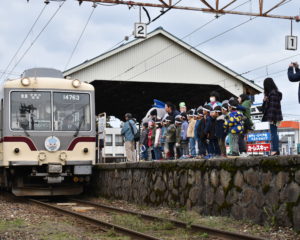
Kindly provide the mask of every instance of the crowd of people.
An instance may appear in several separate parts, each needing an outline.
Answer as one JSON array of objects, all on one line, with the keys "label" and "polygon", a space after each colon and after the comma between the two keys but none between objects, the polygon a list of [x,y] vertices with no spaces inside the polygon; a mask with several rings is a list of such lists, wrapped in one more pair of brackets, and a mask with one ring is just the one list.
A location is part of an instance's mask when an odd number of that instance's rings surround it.
[{"label": "crowd of people", "polygon": [[[161,118],[157,115],[157,110],[153,109],[150,113],[151,116],[149,121],[142,124],[142,128],[140,132],[136,129],[131,114],[126,114],[126,122],[121,132],[125,137],[125,148],[127,157],[129,161],[136,161],[132,153],[134,150],[134,139],[137,140],[136,135],[139,133],[140,156],[141,160],[182,159],[198,158],[209,159],[221,157],[236,156],[248,156],[246,146],[246,134],[253,129],[253,125],[250,115],[250,109],[252,102],[246,94],[242,94],[237,98],[232,97],[228,100],[220,101],[220,96],[218,92],[214,91],[210,93],[209,102],[193,109],[188,109],[184,101],[179,104],[179,112],[175,105],[170,102],[165,102],[165,116]],[[281,107],[281,103],[282,96],[272,78],[267,78],[264,82],[263,117],[262,121],[268,121],[270,125],[272,148],[271,155],[279,155],[279,141],[277,131],[278,125],[282,119]],[[226,150],[226,140],[229,144],[229,151]]]}]

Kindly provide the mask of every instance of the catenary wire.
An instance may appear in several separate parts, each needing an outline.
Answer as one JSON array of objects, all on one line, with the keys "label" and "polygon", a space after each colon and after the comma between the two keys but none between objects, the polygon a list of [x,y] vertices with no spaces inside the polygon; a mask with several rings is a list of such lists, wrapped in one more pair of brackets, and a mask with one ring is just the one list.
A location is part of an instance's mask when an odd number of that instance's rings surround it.
[{"label": "catenary wire", "polygon": [[22,60],[31,48],[41,35],[53,19],[57,14],[66,1],[63,1],[59,6],[57,9],[47,22],[39,33],[31,43],[30,45],[19,59],[17,62],[9,72],[8,76],[9,74],[10,76],[10,73],[14,71],[14,70]]},{"label": "catenary wire", "polygon": [[[112,78],[113,79],[114,79],[121,76],[125,73],[126,73],[131,70],[147,61],[152,58],[158,55],[169,48],[175,45],[173,44],[171,44],[167,46],[154,54],[150,56],[133,66],[123,72]],[[222,15],[217,18],[215,18],[215,17],[202,25],[194,30],[190,33],[184,36],[178,40],[178,42],[190,36],[200,30],[214,21],[225,15]],[[234,10],[244,5],[250,1],[251,0],[247,0],[247,1],[233,8],[232,10]]]},{"label": "catenary wire", "polygon": [[30,34],[34,28],[44,11],[48,4],[45,4],[43,8],[41,10],[34,22],[27,34],[23,40],[15,53],[9,62],[5,69],[2,73],[0,77],[0,79],[2,78],[5,73],[7,73],[8,69],[13,61],[16,57],[20,51],[24,44],[28,38]]},{"label": "catenary wire", "polygon": [[[198,47],[203,44],[208,42],[218,37],[243,25],[257,18],[258,17],[253,17],[248,20],[241,23],[219,34],[204,41],[194,46],[191,46],[190,49],[192,49]],[[128,79],[129,80],[133,79],[138,76],[163,64],[179,56],[185,52],[182,52],[158,64],[157,64],[150,68],[144,71],[139,73]],[[128,72],[133,69],[137,66],[146,61],[153,56],[157,55],[162,52],[161,51],[149,57],[145,60],[142,61],[134,66],[131,67],[123,72],[112,78],[113,79],[114,79]],[[163,51],[173,45],[173,44],[168,46],[164,49],[161,50]],[[292,1],[292,0],[289,1],[281,5],[284,5]],[[239,74],[240,76],[243,74]],[[246,3],[249,2],[248,0]],[[250,71],[246,72],[249,73]],[[207,25],[209,23],[208,21]],[[264,66],[265,68],[265,65]]]},{"label": "catenary wire", "polygon": [[85,24],[83,29],[82,30],[78,39],[75,45],[67,62],[65,66],[64,70],[66,70],[70,62],[71,61],[74,54],[82,37],[87,27],[88,23],[89,23],[92,16],[96,8],[97,7],[93,7],[93,8],[87,20],[86,24]]}]

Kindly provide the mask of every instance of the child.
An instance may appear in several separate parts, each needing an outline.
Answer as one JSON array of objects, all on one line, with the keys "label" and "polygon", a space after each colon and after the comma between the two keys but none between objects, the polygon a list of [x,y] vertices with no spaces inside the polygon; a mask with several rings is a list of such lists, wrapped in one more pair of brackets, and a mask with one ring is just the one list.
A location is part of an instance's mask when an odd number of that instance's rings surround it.
[{"label": "child", "polygon": [[174,159],[175,154],[174,151],[175,144],[176,140],[176,126],[175,128],[173,117],[169,116],[167,116],[166,121],[166,125],[167,129],[166,132],[166,142],[168,146],[168,154],[167,158],[171,160]]},{"label": "child", "polygon": [[141,148],[141,160],[147,160],[148,158],[148,123],[143,123],[142,128],[140,140]]},{"label": "child", "polygon": [[238,142],[239,138],[239,134],[243,133],[244,128],[243,125],[242,118],[243,120],[243,115],[239,112],[236,109],[238,105],[238,101],[235,99],[231,99],[228,103],[230,113],[229,114],[224,124],[226,126],[228,126],[229,133],[231,134],[231,138],[230,145],[232,148],[232,153],[227,155],[230,156],[239,156],[239,147]]},{"label": "child", "polygon": [[[206,122],[204,132],[208,141],[208,155],[204,158],[207,159],[214,158],[220,154],[219,145],[218,147],[217,139],[215,134],[216,116],[215,112],[210,108],[209,114],[206,115]],[[205,107],[208,108],[208,106]]]},{"label": "child", "polygon": [[188,125],[189,125],[187,121],[187,116],[185,112],[184,112],[182,113],[181,114],[182,123],[181,128],[181,140],[180,144],[181,146],[181,150],[182,158],[188,158],[189,153],[189,149],[188,142],[187,133]]},{"label": "child", "polygon": [[165,160],[168,151],[168,147],[166,141],[166,133],[167,131],[165,118],[162,122],[161,135],[161,142],[162,154],[163,152],[162,158],[164,158]]},{"label": "child", "polygon": [[225,116],[226,115],[222,114],[222,109],[220,106],[216,106],[214,109],[215,112],[217,116],[216,121],[216,129],[215,131],[219,147],[220,151],[222,157],[226,157],[226,148],[225,143],[226,133],[226,129],[224,129]]},{"label": "child", "polygon": [[193,109],[188,111],[188,123],[187,136],[189,140],[190,157],[194,157],[196,156],[195,141],[194,136],[194,132],[196,121],[195,119],[194,121],[194,114],[195,110]]},{"label": "child", "polygon": [[175,118],[176,135],[176,145],[175,143],[176,149],[176,158],[180,158],[182,156],[181,147],[181,127],[182,123],[181,119],[181,115],[177,115]]},{"label": "child", "polygon": [[155,137],[155,132],[154,123],[152,120],[148,122],[148,160],[152,160],[155,159],[154,153],[153,150],[154,143]]},{"label": "child", "polygon": [[199,125],[198,126],[197,131],[198,155],[199,155],[198,158],[204,158],[202,157],[206,156],[206,147],[204,134],[205,122],[202,106],[201,106],[197,109]]},{"label": "child", "polygon": [[153,148],[154,152],[155,160],[160,160],[162,158],[161,149],[161,137],[162,131],[161,127],[161,122],[159,118],[157,118],[155,124],[155,135],[154,146]]}]

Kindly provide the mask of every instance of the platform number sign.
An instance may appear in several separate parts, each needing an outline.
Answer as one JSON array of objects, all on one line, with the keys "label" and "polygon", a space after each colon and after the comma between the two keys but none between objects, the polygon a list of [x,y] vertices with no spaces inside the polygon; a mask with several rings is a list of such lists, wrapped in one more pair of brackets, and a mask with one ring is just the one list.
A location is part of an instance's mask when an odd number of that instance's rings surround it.
[{"label": "platform number sign", "polygon": [[147,32],[147,27],[145,23],[135,23],[135,28],[134,32],[135,38],[146,38]]},{"label": "platform number sign", "polygon": [[286,50],[297,50],[297,36],[286,36]]}]

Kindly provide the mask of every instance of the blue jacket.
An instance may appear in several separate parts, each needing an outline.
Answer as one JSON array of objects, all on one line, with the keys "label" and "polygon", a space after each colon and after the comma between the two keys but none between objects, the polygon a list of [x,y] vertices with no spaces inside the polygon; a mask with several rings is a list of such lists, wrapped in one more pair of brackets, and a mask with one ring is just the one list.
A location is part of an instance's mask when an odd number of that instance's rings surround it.
[{"label": "blue jacket", "polygon": [[188,122],[186,121],[184,121],[181,126],[181,140],[187,140],[187,136]]},{"label": "blue jacket", "polygon": [[[133,120],[129,120],[127,121],[126,121],[121,131],[121,135],[124,136],[126,142],[127,141],[134,141],[134,135],[137,131],[137,129],[134,121]],[[132,131],[130,126],[130,125],[132,126]]]},{"label": "blue jacket", "polygon": [[225,128],[224,127],[225,117],[226,116],[222,115],[218,117],[217,116],[215,130],[216,137],[220,139],[221,138],[225,138],[227,134],[227,132]]},{"label": "blue jacket", "polygon": [[[299,82],[300,82],[300,72],[299,68],[297,68],[295,69],[296,73],[294,73],[293,68],[294,67],[289,67],[288,70],[288,75],[289,81],[294,82]],[[300,83],[299,83],[298,94],[298,100],[300,104]]]},{"label": "blue jacket", "polygon": [[216,119],[212,118],[214,117],[208,116],[207,115],[205,126],[204,132],[207,138],[210,139],[215,139],[216,137],[215,133],[216,123]]},{"label": "blue jacket", "polygon": [[195,140],[199,139],[199,137],[197,133],[198,133],[198,130],[201,120],[196,120],[195,126],[194,129],[194,139],[197,139]]}]

